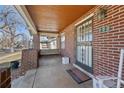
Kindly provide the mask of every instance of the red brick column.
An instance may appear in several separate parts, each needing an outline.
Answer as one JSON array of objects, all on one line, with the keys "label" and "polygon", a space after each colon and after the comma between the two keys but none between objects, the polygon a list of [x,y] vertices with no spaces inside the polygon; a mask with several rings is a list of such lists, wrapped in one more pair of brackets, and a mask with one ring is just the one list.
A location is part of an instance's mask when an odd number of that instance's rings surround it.
[{"label": "red brick column", "polygon": [[33,34],[33,45],[34,45],[33,49],[30,49],[22,50],[22,54],[21,65],[18,69],[12,70],[12,79],[18,78],[20,76],[24,75],[28,70],[33,69],[38,67],[38,59],[39,55],[37,54],[39,54],[40,46],[40,39],[39,34],[35,34],[34,36]]},{"label": "red brick column", "polygon": [[34,36],[33,34],[33,39],[34,49],[39,50],[40,50],[40,38],[39,34],[35,34]]},{"label": "red brick column", "polygon": [[22,51],[22,56],[21,65],[18,69],[14,70],[12,70],[12,79],[18,78],[20,76],[24,75],[28,70],[37,68],[38,66],[38,51],[35,49],[27,49]]}]

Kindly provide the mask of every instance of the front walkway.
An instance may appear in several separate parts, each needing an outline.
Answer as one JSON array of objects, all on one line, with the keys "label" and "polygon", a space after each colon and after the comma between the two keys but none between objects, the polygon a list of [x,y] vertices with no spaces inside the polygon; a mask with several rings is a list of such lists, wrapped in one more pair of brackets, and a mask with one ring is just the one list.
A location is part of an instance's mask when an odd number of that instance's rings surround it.
[{"label": "front walkway", "polygon": [[65,65],[61,64],[61,58],[62,57],[53,55],[51,56],[45,56],[41,57],[39,61],[40,67],[37,69],[31,70],[27,72],[25,76],[19,78],[13,81],[12,87],[30,88],[32,87],[37,88],[80,88],[80,87],[84,88],[88,88],[92,87],[92,82],[91,80],[81,84],[77,84],[66,71],[66,69],[68,69],[72,67],[72,65],[71,64],[67,65]]}]

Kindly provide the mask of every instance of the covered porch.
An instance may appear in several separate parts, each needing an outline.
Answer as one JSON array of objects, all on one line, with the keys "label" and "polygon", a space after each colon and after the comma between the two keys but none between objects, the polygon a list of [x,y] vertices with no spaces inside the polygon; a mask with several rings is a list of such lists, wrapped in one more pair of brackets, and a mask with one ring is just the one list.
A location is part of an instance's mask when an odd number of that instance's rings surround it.
[{"label": "covered porch", "polygon": [[[28,26],[29,31],[33,38],[32,41],[32,47],[27,49],[23,49],[20,51],[8,54],[4,56],[0,57],[0,65],[5,63],[9,64],[13,61],[20,60],[19,68],[12,70],[10,65],[7,65],[7,67],[1,68],[1,77],[5,76],[7,78],[2,78],[0,87],[24,88],[93,88],[93,79],[96,79],[96,76],[108,76],[112,77],[113,76],[118,77],[118,72],[120,56],[120,52],[124,47],[124,20],[123,16],[124,6],[98,5],[66,5],[59,6],[41,5],[28,5],[24,6],[14,6],[18,12],[23,18],[26,22]],[[87,76],[92,79],[80,84],[79,84],[67,73],[67,69],[76,68]],[[69,58],[69,64],[62,64],[62,60],[63,56]],[[123,72],[122,77],[123,79]]]}]

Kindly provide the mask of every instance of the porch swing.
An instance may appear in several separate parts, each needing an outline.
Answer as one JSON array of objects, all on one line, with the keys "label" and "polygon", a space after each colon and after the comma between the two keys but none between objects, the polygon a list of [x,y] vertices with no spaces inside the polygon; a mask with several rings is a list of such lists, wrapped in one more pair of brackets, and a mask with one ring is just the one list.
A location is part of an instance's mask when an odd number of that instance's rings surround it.
[{"label": "porch swing", "polygon": [[124,49],[121,49],[120,55],[120,59],[118,69],[118,76],[117,77],[103,76],[98,76],[93,79],[93,87],[96,88],[121,88],[121,85],[124,85],[124,80],[122,80],[122,71],[123,73],[122,69],[123,71],[124,56]]}]

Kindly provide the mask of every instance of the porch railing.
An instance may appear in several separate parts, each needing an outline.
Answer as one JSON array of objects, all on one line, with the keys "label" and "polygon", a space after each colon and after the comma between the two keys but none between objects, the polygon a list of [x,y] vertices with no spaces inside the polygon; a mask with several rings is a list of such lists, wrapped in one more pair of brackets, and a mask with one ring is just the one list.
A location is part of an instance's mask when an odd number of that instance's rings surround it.
[{"label": "porch railing", "polygon": [[40,55],[47,55],[56,54],[60,54],[60,50],[58,49],[48,49],[44,50],[40,50]]},{"label": "porch railing", "polygon": [[20,52],[17,52],[6,54],[0,57],[0,64],[7,63],[12,62],[10,61],[20,60],[22,55],[22,51],[18,51]]},{"label": "porch railing", "polygon": [[[24,49],[24,50],[17,52],[7,54],[0,56],[0,77],[2,80],[2,81],[0,80],[0,88],[3,87],[3,88],[6,87],[11,87],[11,80],[12,80],[19,77],[20,76],[24,75],[28,70],[37,68],[38,66],[38,51],[35,49]],[[16,61],[18,61],[21,60],[20,65],[17,69],[11,69],[11,62]]]}]

